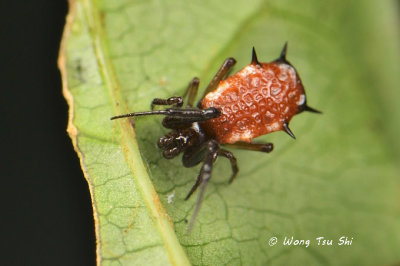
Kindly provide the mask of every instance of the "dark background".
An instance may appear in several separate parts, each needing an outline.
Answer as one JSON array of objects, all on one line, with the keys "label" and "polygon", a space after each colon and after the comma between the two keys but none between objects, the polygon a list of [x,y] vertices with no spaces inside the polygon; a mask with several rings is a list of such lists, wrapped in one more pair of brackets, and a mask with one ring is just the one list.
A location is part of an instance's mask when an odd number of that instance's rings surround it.
[{"label": "dark background", "polygon": [[58,50],[68,6],[67,0],[14,0],[12,1],[0,1],[0,52],[1,94],[0,98],[1,124],[1,153],[0,171],[1,185],[0,202],[1,206],[0,217],[0,265],[95,265],[95,246],[94,229],[89,191],[71,142],[66,132],[68,107],[62,95],[60,74],[57,67]]}]

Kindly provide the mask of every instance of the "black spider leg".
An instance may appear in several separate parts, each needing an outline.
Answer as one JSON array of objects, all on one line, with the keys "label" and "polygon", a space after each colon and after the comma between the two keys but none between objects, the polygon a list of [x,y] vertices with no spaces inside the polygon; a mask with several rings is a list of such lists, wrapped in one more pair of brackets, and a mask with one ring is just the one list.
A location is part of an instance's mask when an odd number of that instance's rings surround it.
[{"label": "black spider leg", "polygon": [[163,119],[162,123],[164,127],[171,129],[178,129],[185,128],[193,124],[191,123],[204,121],[218,117],[222,114],[219,108],[211,107],[206,109],[189,108],[181,109],[176,109],[180,111],[173,114],[168,115]]},{"label": "black spider leg", "polygon": [[183,99],[187,96],[188,96],[187,106],[192,107],[197,94],[198,89],[199,85],[199,79],[196,77],[192,79],[192,80],[189,84],[183,96],[181,97],[174,96],[167,99],[163,99],[157,98],[153,99],[152,103],[151,104],[151,110],[154,110],[155,105],[172,105],[176,107],[182,107],[184,103]]},{"label": "black spider leg", "polygon": [[224,144],[224,146],[241,149],[254,151],[258,151],[268,153],[272,151],[273,149],[273,143],[253,143],[241,142],[237,142],[233,144]]},{"label": "black spider leg", "polygon": [[[202,201],[204,196],[205,189],[210,178],[213,165],[218,156],[222,156],[230,160],[232,171],[232,175],[229,181],[230,184],[233,181],[237,174],[239,170],[237,165],[237,161],[234,155],[230,152],[226,150],[220,148],[218,142],[214,140],[209,140],[206,145],[206,154],[203,160],[203,164],[195,183],[184,200],[188,200],[195,191],[200,187],[199,193],[195,208],[192,215],[191,220],[188,227],[187,232],[190,232],[192,228],[201,206]],[[191,162],[197,163],[197,155],[203,153],[201,147],[196,151],[191,154],[193,158],[187,159]]]},{"label": "black spider leg", "polygon": [[154,110],[154,107],[157,105],[172,105],[178,107],[182,107],[183,103],[183,101],[182,97],[178,97],[174,96],[167,99],[163,99],[157,98],[153,99],[151,105],[151,110]]},{"label": "black spider leg", "polygon": [[195,99],[197,95],[199,84],[200,80],[196,77],[195,76],[189,84],[182,98],[184,98],[188,95],[187,106],[192,107],[194,104]]},{"label": "black spider leg", "polygon": [[139,112],[130,113],[111,117],[111,120],[128,117],[142,116],[153,115],[166,115],[166,117],[175,118],[183,122],[189,122],[204,121],[213,118],[218,117],[221,113],[219,109],[212,107],[206,109],[190,108],[183,109],[179,108],[168,108],[164,110],[158,110]]},{"label": "black spider leg", "polygon": [[[234,58],[227,58],[222,65],[209,84],[206,89],[201,98],[202,100],[205,96],[205,95],[212,91],[214,91],[218,86],[220,82],[227,74],[232,68],[235,65],[236,61]],[[198,102],[197,106],[200,107],[201,107],[201,102]]]},{"label": "black spider leg", "polygon": [[207,149],[207,153],[203,161],[203,165],[202,166],[199,174],[195,183],[184,200],[188,200],[190,197],[197,189],[200,185],[200,189],[194,210],[190,221],[188,227],[187,232],[188,234],[191,230],[199,212],[204,195],[205,190],[209,180],[210,180],[213,165],[218,155],[219,145],[216,140],[209,140],[206,145]]},{"label": "black spider leg", "polygon": [[232,175],[229,181],[229,183],[232,183],[236,176],[239,170],[237,165],[237,161],[235,157],[231,152],[224,149],[219,149],[218,154],[220,156],[222,156],[230,160],[232,171]]}]

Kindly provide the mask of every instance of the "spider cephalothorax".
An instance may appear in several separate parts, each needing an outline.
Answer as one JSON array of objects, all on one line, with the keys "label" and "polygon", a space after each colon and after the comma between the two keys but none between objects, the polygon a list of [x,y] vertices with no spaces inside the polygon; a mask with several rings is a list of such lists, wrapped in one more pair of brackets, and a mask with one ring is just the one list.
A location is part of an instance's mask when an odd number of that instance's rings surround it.
[{"label": "spider cephalothorax", "polygon": [[[202,162],[202,167],[194,185],[186,197],[187,200],[200,185],[200,190],[195,208],[188,229],[191,229],[200,208],[206,186],[211,176],[213,164],[219,155],[230,159],[233,174],[230,179],[231,183],[238,172],[236,159],[231,152],[222,148],[224,146],[270,153],[273,148],[273,143],[251,143],[253,138],[276,131],[283,130],[291,136],[295,138],[288,125],[293,116],[303,111],[320,112],[307,105],[305,92],[301,81],[295,69],[286,59],[287,44],[285,44],[279,58],[269,63],[260,63],[253,48],[252,59],[251,63],[235,74],[223,80],[236,61],[232,58],[227,58],[206,89],[201,99],[194,108],[194,102],[198,91],[199,79],[193,78],[183,97],[171,97],[167,99],[153,99],[151,106],[151,111],[131,113],[112,117],[111,119],[127,117],[150,115],[164,115],[163,126],[173,130],[159,139],[158,146],[162,151],[163,156],[168,159],[173,158],[183,152],[182,160],[184,167],[192,167]],[[173,107],[162,110],[154,110],[154,105],[169,105]],[[187,102],[185,108],[183,98],[187,97]]]}]

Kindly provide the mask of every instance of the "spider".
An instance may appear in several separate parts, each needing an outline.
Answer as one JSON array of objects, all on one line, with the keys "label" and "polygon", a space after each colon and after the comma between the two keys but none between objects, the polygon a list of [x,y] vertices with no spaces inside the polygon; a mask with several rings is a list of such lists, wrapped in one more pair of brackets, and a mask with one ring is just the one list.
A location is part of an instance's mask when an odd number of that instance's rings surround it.
[{"label": "spider", "polygon": [[[288,125],[293,115],[306,111],[318,113],[321,112],[308,106],[303,86],[295,68],[286,59],[287,43],[285,43],[279,58],[269,63],[262,63],[258,61],[256,53],[253,46],[251,63],[235,74],[224,79],[237,61],[233,58],[227,58],[224,62],[207,87],[200,101],[194,106],[199,84],[199,78],[193,78],[182,97],[171,97],[167,99],[154,98],[151,104],[151,111],[129,113],[112,117],[111,120],[120,118],[153,115],[165,115],[161,123],[165,128],[173,130],[158,140],[158,146],[166,159],[171,159],[183,152],[182,160],[184,167],[193,167],[202,163],[200,171],[194,184],[184,200],[188,200],[195,191],[200,187],[196,204],[188,228],[189,233],[199,212],[206,187],[210,179],[214,163],[219,156],[225,157],[230,161],[232,172],[229,183],[234,180],[239,170],[235,156],[222,146],[269,153],[273,150],[273,143],[251,143],[253,138],[276,131],[283,130],[291,137],[296,138]],[[163,110],[154,110],[154,106],[172,106]],[[184,98],[188,98],[184,107]]]}]

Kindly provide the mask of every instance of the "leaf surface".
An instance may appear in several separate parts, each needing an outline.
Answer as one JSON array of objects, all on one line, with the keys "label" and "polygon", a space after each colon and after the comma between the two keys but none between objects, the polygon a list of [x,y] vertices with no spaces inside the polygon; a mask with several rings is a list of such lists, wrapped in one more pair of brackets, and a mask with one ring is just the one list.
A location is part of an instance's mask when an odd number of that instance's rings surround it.
[{"label": "leaf surface", "polygon": [[[70,0],[70,10],[62,44],[59,64],[63,76],[64,94],[70,105],[70,119],[68,130],[78,154],[92,197],[96,228],[98,263],[105,265],[184,265],[188,264],[305,265],[393,264],[400,262],[399,191],[400,111],[398,86],[400,82],[398,19],[394,11],[395,3],[387,1],[260,1],[154,1]],[[199,215],[191,234],[187,235],[186,230],[196,199],[196,194],[188,201],[183,200],[195,181],[199,168],[184,169],[179,159],[164,160],[156,146],[157,139],[167,132],[161,125],[161,117],[145,117],[135,120],[135,128],[129,119],[110,121],[111,116],[128,112],[149,110],[151,99],[182,95],[191,77],[198,76],[203,89],[225,58],[231,56],[237,59],[236,71],[250,62],[252,45],[256,47],[260,61],[270,61],[276,58],[285,40],[289,42],[288,59],[298,70],[306,88],[309,105],[323,111],[323,115],[302,114],[292,119],[291,128],[298,139],[294,141],[281,132],[260,137],[258,141],[272,141],[275,145],[274,153],[266,154],[235,150],[240,169],[237,179],[229,186],[230,165],[224,159],[218,159]],[[309,246],[284,245],[283,239],[292,237],[310,241]],[[317,237],[333,240],[332,246],[318,245]],[[351,245],[338,245],[338,239],[343,236],[353,241]],[[271,247],[268,240],[277,237],[277,244]]]}]

